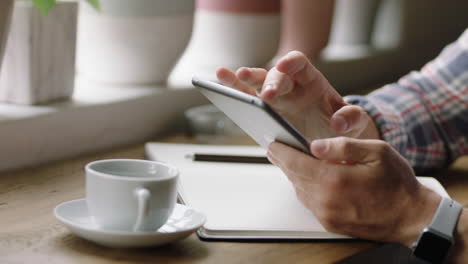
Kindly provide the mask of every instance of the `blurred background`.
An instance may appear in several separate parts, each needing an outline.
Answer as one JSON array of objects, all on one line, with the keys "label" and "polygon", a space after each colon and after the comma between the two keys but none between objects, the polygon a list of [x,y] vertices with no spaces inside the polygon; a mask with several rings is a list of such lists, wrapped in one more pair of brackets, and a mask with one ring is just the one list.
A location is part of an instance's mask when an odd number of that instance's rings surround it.
[{"label": "blurred background", "polygon": [[278,58],[292,50],[299,50],[306,54],[342,95],[354,93],[363,94],[397,79],[412,70],[416,70],[437,55],[445,45],[455,40],[468,26],[468,0],[441,1],[433,0],[169,0],[0,0],[0,137],[0,170],[16,168],[134,143],[140,143],[173,133],[186,132],[199,137],[201,142],[214,142],[212,135],[244,135],[234,124],[208,102],[191,84],[192,76],[214,80],[216,68],[224,66],[234,70],[242,66],[271,68]]},{"label": "blurred background", "polygon": [[[169,84],[180,87],[188,86],[190,78],[193,74],[212,79],[215,69],[220,66],[225,66],[235,69],[241,66],[266,67],[271,66],[275,58],[291,50],[299,50],[307,54],[319,68],[342,93],[361,93],[384,83],[393,81],[411,70],[417,70],[426,62],[435,57],[445,45],[455,40],[468,25],[468,1],[458,1],[416,0],[412,1],[396,0],[347,0],[325,1],[288,0],[280,1],[237,1],[237,7],[230,1],[198,0],[195,15],[193,34],[187,49],[169,78]],[[220,2],[226,2],[224,6]]]},{"label": "blurred background", "polygon": [[443,47],[458,37],[468,24],[468,1],[404,0],[226,0],[84,0],[80,1],[62,0],[57,1],[35,0],[35,4],[43,2],[46,8],[38,10],[31,0],[3,0],[0,17],[0,59],[5,46],[5,56],[0,73],[0,101],[16,104],[42,104],[56,100],[68,100],[73,96],[75,74],[89,80],[106,84],[127,85],[164,85],[171,88],[191,88],[191,77],[196,75],[202,78],[215,79],[215,70],[223,65],[234,70],[242,66],[271,68],[276,60],[291,50],[298,50],[306,54],[342,94],[364,92],[396,79],[411,70],[416,70],[438,54]]}]

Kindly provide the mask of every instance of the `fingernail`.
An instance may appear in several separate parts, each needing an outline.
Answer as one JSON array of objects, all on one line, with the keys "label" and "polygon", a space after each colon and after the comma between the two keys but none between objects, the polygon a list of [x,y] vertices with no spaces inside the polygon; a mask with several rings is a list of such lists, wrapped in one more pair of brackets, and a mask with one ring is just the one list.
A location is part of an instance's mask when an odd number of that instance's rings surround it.
[{"label": "fingernail", "polygon": [[334,117],[338,132],[344,132],[342,133],[348,132],[349,128],[349,124],[344,117],[338,115]]},{"label": "fingernail", "polygon": [[328,144],[326,140],[313,140],[311,144],[311,149],[313,153],[320,154],[326,153],[328,149]]},{"label": "fingernail", "polygon": [[267,154],[267,158],[273,165],[274,163],[274,159],[270,151],[268,151]]},{"label": "fingernail", "polygon": [[244,81],[249,81],[250,77],[250,69],[245,67],[241,67],[243,68],[240,68],[236,74],[238,78]]},{"label": "fingernail", "polygon": [[265,85],[265,86],[262,90],[262,91],[266,91],[264,92],[271,90],[272,90],[276,87],[272,84],[269,84]]}]

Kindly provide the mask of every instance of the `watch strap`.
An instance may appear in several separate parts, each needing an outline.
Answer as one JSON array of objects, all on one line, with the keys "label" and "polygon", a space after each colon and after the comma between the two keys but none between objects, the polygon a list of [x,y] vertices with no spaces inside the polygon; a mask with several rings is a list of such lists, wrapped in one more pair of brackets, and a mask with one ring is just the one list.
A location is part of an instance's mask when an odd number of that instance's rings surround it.
[{"label": "watch strap", "polygon": [[453,233],[457,225],[459,217],[463,208],[461,204],[451,199],[446,197],[442,197],[442,199],[430,225],[429,224],[430,229],[435,230],[451,238],[453,237]]}]

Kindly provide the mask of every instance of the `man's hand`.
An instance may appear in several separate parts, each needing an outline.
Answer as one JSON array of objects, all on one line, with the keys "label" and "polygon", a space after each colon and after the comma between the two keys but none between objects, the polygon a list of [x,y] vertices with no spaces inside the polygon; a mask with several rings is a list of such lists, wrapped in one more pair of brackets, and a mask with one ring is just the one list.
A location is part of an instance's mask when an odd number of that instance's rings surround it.
[{"label": "man's hand", "polygon": [[218,79],[225,85],[253,95],[257,95],[269,104],[276,111],[302,133],[310,141],[317,138],[325,138],[340,135],[344,135],[357,138],[379,138],[379,134],[372,120],[363,109],[357,106],[347,105],[342,98],[326,79],[310,62],[305,55],[297,51],[293,51],[282,57],[270,71],[258,68],[241,68],[235,73],[225,68],[220,68],[217,72]]},{"label": "man's hand", "polygon": [[298,198],[306,207],[312,211],[327,230],[338,233],[366,239],[391,242],[398,242],[408,246],[416,240],[420,232],[431,220],[441,199],[439,195],[419,183],[406,160],[385,142],[378,140],[361,140],[343,137],[316,140],[311,143],[310,149],[315,158],[282,144],[276,142],[271,144],[268,153],[269,159],[285,173],[294,186]]}]

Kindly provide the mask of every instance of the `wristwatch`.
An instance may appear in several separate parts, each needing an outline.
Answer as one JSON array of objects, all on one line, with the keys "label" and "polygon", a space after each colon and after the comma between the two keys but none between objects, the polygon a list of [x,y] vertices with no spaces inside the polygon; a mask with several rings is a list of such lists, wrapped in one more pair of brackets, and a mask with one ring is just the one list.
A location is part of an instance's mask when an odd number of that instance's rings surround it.
[{"label": "wristwatch", "polygon": [[459,203],[449,198],[443,197],[433,218],[431,224],[424,228],[419,237],[413,245],[413,254],[418,258],[426,261],[432,264],[439,264],[443,263],[453,243],[453,233],[457,225],[458,220],[461,213],[462,207]]}]

